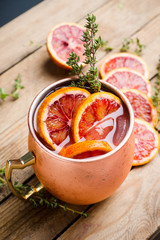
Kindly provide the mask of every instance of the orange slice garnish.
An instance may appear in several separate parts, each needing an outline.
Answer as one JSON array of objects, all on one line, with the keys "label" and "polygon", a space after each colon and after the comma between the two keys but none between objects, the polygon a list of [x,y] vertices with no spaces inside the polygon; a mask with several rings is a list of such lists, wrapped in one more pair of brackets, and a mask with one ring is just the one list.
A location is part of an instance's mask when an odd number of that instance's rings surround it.
[{"label": "orange slice garnish", "polygon": [[154,126],[156,125],[157,119],[157,111],[155,107],[153,106],[151,98],[150,98],[145,94],[143,93],[138,90],[134,89],[123,89],[122,91],[128,99],[130,102],[132,106],[134,113],[135,118],[139,118],[143,119],[148,122]]},{"label": "orange slice garnish", "polygon": [[64,23],[57,25],[51,29],[48,35],[47,40],[47,49],[50,55],[52,60],[59,66],[63,68],[70,69],[72,68],[68,65],[65,63],[68,61],[69,55],[72,51],[76,53],[80,58],[79,64],[80,63],[81,63],[85,60],[85,56],[83,55],[84,51],[84,48],[82,40],[81,42],[82,35],[85,30],[85,28],[75,23]]},{"label": "orange slice garnish", "polygon": [[131,89],[136,89],[146,94],[150,97],[151,97],[151,84],[149,80],[144,76],[140,73],[132,69],[124,68],[117,68],[119,69],[114,69],[106,74],[102,80],[109,83],[113,85],[119,89],[126,89],[124,88]]},{"label": "orange slice garnish", "polygon": [[39,134],[44,141],[50,145],[53,149],[60,150],[60,149],[59,145],[62,144],[65,139],[70,136],[71,124],[72,117],[74,112],[82,101],[91,94],[87,91],[87,90],[75,87],[64,87],[52,93],[47,97],[45,99],[41,105],[38,111],[37,116],[37,129]]},{"label": "orange slice garnish", "polygon": [[151,161],[158,152],[160,147],[160,141],[159,136],[157,132],[152,126],[152,125],[141,119],[135,119],[134,129],[135,141],[135,149],[133,162],[133,166],[137,166],[145,164]]},{"label": "orange slice garnish", "polygon": [[125,52],[126,53],[122,52],[124,53],[116,53],[111,55],[105,59],[103,61],[100,67],[100,74],[102,78],[109,72],[114,69],[118,68],[122,68],[124,67],[128,68],[133,69],[139,72],[147,78],[149,77],[149,75],[148,68],[146,64],[142,58],[134,54],[129,53]]},{"label": "orange slice garnish", "polygon": [[[79,106],[75,112],[72,122],[72,129],[73,137],[75,142],[86,140],[102,140],[108,142],[112,147],[112,136],[114,139],[114,130],[121,133],[118,137],[117,133],[116,143],[113,145],[118,145],[125,135],[127,130],[127,124],[124,120],[119,124],[115,125],[116,123],[116,117],[120,116],[122,116],[123,110],[121,101],[118,97],[111,93],[105,92],[99,92],[91,95],[82,102]],[[120,127],[122,129],[117,129]],[[110,136],[111,138],[106,138]]]},{"label": "orange slice garnish", "polygon": [[65,157],[77,159],[82,159],[90,157],[98,156],[106,153],[111,151],[112,149],[110,145],[106,142],[102,141],[90,140],[87,141],[79,142],[71,145],[66,148],[62,149],[60,153],[59,154]]}]

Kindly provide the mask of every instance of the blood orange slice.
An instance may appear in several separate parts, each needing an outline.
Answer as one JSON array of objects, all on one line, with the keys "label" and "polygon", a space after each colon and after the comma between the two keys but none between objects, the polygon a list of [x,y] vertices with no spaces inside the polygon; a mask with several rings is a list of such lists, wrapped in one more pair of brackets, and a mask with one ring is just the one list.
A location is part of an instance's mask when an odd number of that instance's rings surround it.
[{"label": "blood orange slice", "polygon": [[79,142],[71,145],[66,148],[63,148],[61,152],[59,154],[65,157],[67,157],[77,159],[82,159],[90,157],[92,157],[104,154],[111,151],[112,149],[108,143],[103,141],[89,140],[87,141]]},{"label": "blood orange slice", "polygon": [[84,31],[85,31],[85,28],[75,23],[65,23],[58,25],[51,29],[48,35],[47,40],[47,49],[53,61],[59,66],[63,68],[70,69],[72,68],[66,64],[67,61],[69,57],[69,53],[74,52],[80,57],[80,63],[81,63],[85,60],[85,56],[83,55],[84,51],[84,49],[83,42],[80,40]]},{"label": "blood orange slice", "polygon": [[106,58],[102,63],[100,67],[100,73],[102,78],[110,71],[114,69],[119,68],[125,67],[128,68],[133,69],[139,72],[147,78],[148,78],[149,74],[148,69],[146,64],[141,57],[138,56],[134,54],[128,53],[116,53]]},{"label": "blood orange slice", "polygon": [[135,119],[134,129],[135,141],[135,150],[134,155],[133,166],[138,166],[147,163],[152,160],[159,150],[160,145],[160,141],[159,136],[155,129],[150,124],[145,121],[141,119]]},{"label": "blood orange slice", "polygon": [[127,129],[127,124],[128,124],[126,119],[124,120],[122,104],[121,100],[116,96],[110,93],[106,92],[99,92],[91,95],[87,98],[79,106],[75,112],[72,122],[72,127],[73,137],[75,142],[87,140],[102,140],[107,142],[112,146],[117,146],[124,137],[126,133]]},{"label": "blood orange slice", "polygon": [[54,149],[59,150],[60,150],[59,144],[60,145],[68,136],[69,138],[71,122],[73,114],[76,109],[83,100],[91,94],[87,91],[87,90],[75,87],[64,87],[52,93],[44,100],[39,109],[37,115],[37,129],[39,134],[43,139],[47,143]]},{"label": "blood orange slice", "polygon": [[102,80],[103,80],[115,86],[120,89],[126,89],[124,88],[131,89],[129,88],[136,89],[137,89],[151,97],[151,85],[148,79],[146,79],[143,75],[136,71],[131,69],[125,68],[118,68],[120,69],[115,69],[107,73]]},{"label": "blood orange slice", "polygon": [[122,91],[126,96],[130,102],[132,106],[134,113],[135,118],[139,118],[143,119],[148,122],[154,126],[156,125],[157,119],[157,112],[155,107],[153,106],[152,101],[147,95],[143,93],[138,90],[134,89],[123,89]]}]

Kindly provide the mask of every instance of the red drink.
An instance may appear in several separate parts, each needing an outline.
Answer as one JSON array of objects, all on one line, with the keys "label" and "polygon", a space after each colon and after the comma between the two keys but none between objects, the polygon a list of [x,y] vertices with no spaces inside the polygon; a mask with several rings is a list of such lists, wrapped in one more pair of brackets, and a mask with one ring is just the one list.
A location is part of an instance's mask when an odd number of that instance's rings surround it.
[{"label": "red drink", "polygon": [[[53,101],[51,95],[53,91],[48,92],[46,97],[40,102],[34,114],[34,128],[37,136],[42,143],[49,149],[58,153],[64,148],[65,148],[76,142],[79,142],[89,140],[98,140],[107,142],[111,147],[113,149],[121,143],[125,136],[127,132],[129,125],[129,115],[127,110],[124,104],[115,96],[115,99],[103,99],[103,96],[99,96],[96,101],[92,103],[87,107],[85,111],[82,115],[81,122],[77,125],[79,129],[78,133],[80,137],[79,140],[76,140],[74,130],[75,126],[71,128],[71,125],[74,125],[74,115],[78,114],[79,106],[84,99],[89,99],[89,97],[85,92],[80,93],[66,92],[69,88],[62,88],[62,94],[58,87],[53,95]],[[75,158],[80,158],[87,157],[104,154],[104,151],[92,151],[92,154],[87,154],[79,155]],[[39,115],[43,112],[43,108],[47,109],[43,115],[47,115],[43,121],[39,122]],[[51,99],[45,105],[44,103],[44,99],[48,99],[48,95]],[[37,124],[41,124],[46,125],[42,128],[37,127]],[[58,97],[54,95],[58,92]],[[53,141],[53,145],[49,142]],[[104,91],[103,86],[101,91]],[[81,89],[80,89],[80,91],[86,91]],[[51,139],[48,141],[47,137]],[[38,111],[38,117],[36,116]],[[45,107],[40,107],[44,105]]]}]

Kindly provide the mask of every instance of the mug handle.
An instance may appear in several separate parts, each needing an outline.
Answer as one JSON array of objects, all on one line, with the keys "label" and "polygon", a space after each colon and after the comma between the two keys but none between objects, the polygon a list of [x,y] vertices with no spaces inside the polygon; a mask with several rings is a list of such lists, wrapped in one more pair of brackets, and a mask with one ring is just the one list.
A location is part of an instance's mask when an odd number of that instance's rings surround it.
[{"label": "mug handle", "polygon": [[17,196],[19,198],[25,200],[29,198],[30,196],[36,192],[39,192],[43,187],[41,183],[39,181],[35,186],[31,186],[31,189],[23,195],[17,191],[16,190],[13,185],[12,180],[12,170],[15,169],[22,169],[28,166],[36,164],[35,163],[35,157],[33,153],[31,152],[29,152],[25,154],[25,155],[18,159],[10,160],[9,160],[6,162],[5,173],[6,180],[9,187],[13,194]]}]

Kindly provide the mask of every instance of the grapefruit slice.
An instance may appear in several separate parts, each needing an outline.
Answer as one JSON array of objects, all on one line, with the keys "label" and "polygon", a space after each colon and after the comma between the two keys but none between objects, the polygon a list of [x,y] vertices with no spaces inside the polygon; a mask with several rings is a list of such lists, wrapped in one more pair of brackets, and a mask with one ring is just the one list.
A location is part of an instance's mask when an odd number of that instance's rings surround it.
[{"label": "grapefruit slice", "polygon": [[78,63],[82,63],[85,59],[85,58],[84,54],[83,56],[84,50],[83,42],[80,40],[84,31],[85,31],[85,28],[75,23],[63,23],[58,25],[57,25],[53,28],[50,31],[47,38],[47,49],[50,55],[52,60],[59,66],[66,69],[71,69],[71,66],[68,66],[66,63],[69,57],[69,55],[72,51],[76,53],[80,58],[80,62]]},{"label": "grapefruit slice", "polygon": [[90,157],[92,157],[104,154],[111,151],[112,149],[108,143],[103,141],[89,140],[87,141],[79,142],[71,145],[66,148],[64,148],[61,150],[59,154],[65,157],[77,159],[82,159]]},{"label": "grapefruit slice", "polygon": [[135,141],[135,149],[133,162],[132,166],[137,166],[145,164],[152,160],[159,150],[160,146],[160,141],[159,136],[155,129],[152,126],[152,125],[141,119],[135,119],[134,129]]},{"label": "grapefruit slice", "polygon": [[132,69],[124,68],[120,68],[118,69],[114,69],[106,74],[102,80],[109,83],[113,85],[119,89],[123,89],[127,88],[128,89],[133,88],[131,89],[136,89],[146,94],[150,97],[151,97],[151,85],[149,80],[141,74],[138,72]]},{"label": "grapefruit slice", "polygon": [[119,68],[125,67],[128,68],[133,69],[139,72],[147,78],[148,78],[149,74],[148,69],[146,64],[141,57],[138,56],[134,54],[124,52],[122,53],[118,53],[111,55],[104,60],[103,61],[100,67],[100,74],[102,78],[109,72],[114,69]]},{"label": "grapefruit slice", "polygon": [[138,90],[134,89],[123,89],[122,91],[128,99],[130,102],[132,106],[134,113],[135,118],[139,118],[143,119],[148,122],[154,126],[156,125],[157,119],[157,111],[155,107],[153,106],[151,98],[150,98],[145,94],[143,93]]},{"label": "grapefruit slice", "polygon": [[[72,130],[74,141],[76,142],[88,140],[102,140],[107,142],[112,146],[117,146],[124,137],[126,133],[127,129],[127,122],[123,118],[123,113],[122,102],[118,97],[113,94],[106,92],[99,92],[91,95],[82,102],[77,109],[73,117],[72,124]],[[115,131],[117,137],[114,138]],[[117,131],[121,134],[119,136],[116,131]],[[122,128],[119,131],[118,128]]]},{"label": "grapefruit slice", "polygon": [[90,94],[87,90],[75,87],[64,87],[52,93],[47,97],[45,99],[41,105],[38,111],[37,116],[37,130],[42,139],[54,149],[59,150],[61,149],[59,145],[70,135],[70,129],[72,117],[74,112],[79,105],[84,99],[90,95]]}]

